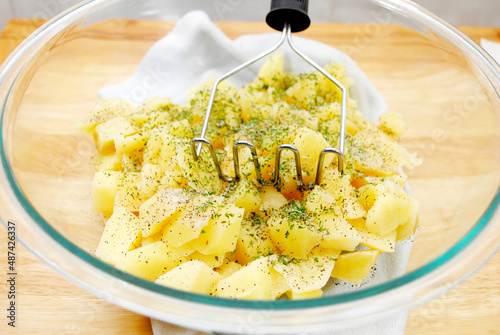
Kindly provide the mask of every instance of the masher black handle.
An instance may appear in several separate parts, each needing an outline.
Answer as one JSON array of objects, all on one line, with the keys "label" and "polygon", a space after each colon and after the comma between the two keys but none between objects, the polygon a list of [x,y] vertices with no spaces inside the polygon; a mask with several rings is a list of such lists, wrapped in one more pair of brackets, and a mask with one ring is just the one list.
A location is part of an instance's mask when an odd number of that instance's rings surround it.
[{"label": "masher black handle", "polygon": [[299,32],[308,28],[311,22],[307,12],[308,12],[308,0],[271,0],[271,9],[266,17],[266,21],[269,26],[279,31],[282,31],[286,23],[290,24],[291,32]]}]

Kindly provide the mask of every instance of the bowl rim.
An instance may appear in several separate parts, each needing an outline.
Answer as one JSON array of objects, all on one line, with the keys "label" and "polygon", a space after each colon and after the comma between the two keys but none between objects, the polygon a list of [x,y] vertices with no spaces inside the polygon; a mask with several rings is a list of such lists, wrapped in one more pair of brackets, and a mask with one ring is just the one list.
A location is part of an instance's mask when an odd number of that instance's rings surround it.
[{"label": "bowl rim", "polygon": [[[4,118],[7,112],[5,98],[1,108],[0,126],[1,166],[1,174],[4,181],[2,187],[8,186],[8,190],[17,206],[30,224],[35,225],[46,233],[49,238],[86,263],[110,276],[155,293],[178,299],[212,306],[248,309],[281,310],[310,308],[342,304],[374,297],[389,292],[394,288],[421,289],[429,286],[420,279],[428,278],[438,269],[442,269],[458,256],[464,254],[471,243],[484,236],[484,228],[491,224],[493,217],[499,217],[500,192],[499,188],[478,222],[453,247],[429,263],[400,277],[372,287],[334,296],[326,296],[315,299],[298,300],[250,301],[219,298],[171,289],[123,272],[96,258],[76,245],[54,229],[36,210],[25,197],[22,190],[15,177],[4,147],[8,141],[4,139],[5,135]],[[491,72],[495,87],[500,87],[500,68],[487,53],[461,31],[408,0],[372,0],[390,9],[414,16],[422,24],[434,28],[433,32],[444,34],[453,45],[466,50],[468,56],[473,57],[487,70]],[[49,21],[27,38],[9,57],[0,69],[0,83],[13,68],[14,64],[26,53],[36,47],[38,42],[51,35],[65,29],[83,16],[114,0],[87,0]],[[494,254],[490,252],[474,264],[469,258],[468,271],[460,278],[463,280]],[[29,247],[38,257],[62,274],[66,272],[33,248]],[[17,78],[9,79],[10,86],[6,96],[10,96],[13,83]],[[440,293],[448,289],[443,288]]]}]

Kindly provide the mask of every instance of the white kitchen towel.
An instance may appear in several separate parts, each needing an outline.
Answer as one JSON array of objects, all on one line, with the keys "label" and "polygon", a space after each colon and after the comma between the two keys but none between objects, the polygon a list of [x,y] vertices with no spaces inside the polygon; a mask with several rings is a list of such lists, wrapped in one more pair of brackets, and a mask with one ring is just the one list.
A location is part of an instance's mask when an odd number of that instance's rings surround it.
[{"label": "white kitchen towel", "polygon": [[[257,34],[241,36],[234,41],[230,39],[212,23],[206,14],[196,10],[182,17],[170,33],[153,45],[142,60],[132,75],[123,83],[102,88],[100,94],[102,98],[124,98],[138,105],[151,96],[168,96],[176,103],[187,103],[186,93],[191,88],[211,78],[220,76],[268,48],[279,40],[280,33]],[[381,114],[387,111],[387,105],[384,99],[353,60],[335,48],[312,40],[297,37],[293,37],[296,46],[321,66],[333,61],[345,64],[347,75],[353,79],[355,83],[348,95],[357,101],[359,110],[372,121],[376,121]],[[411,249],[411,240],[398,244],[396,253],[384,253],[377,262],[375,271],[360,286],[364,288],[375,285],[400,276],[404,273]],[[358,335],[362,334],[379,335],[394,335],[403,334],[406,324],[407,312],[394,316],[390,316],[373,323],[328,331],[320,334]],[[280,48],[285,57],[287,70],[295,72],[308,72],[315,70],[291,50],[286,43]],[[158,321],[151,320],[155,335],[175,334],[179,335],[202,334]],[[263,60],[228,80],[239,87],[254,79]],[[325,288],[325,295],[333,295],[359,288],[347,283],[333,282]]]},{"label": "white kitchen towel", "polygon": [[487,39],[482,38],[480,43],[481,43],[482,48],[487,51],[490,56],[500,65],[500,43],[487,40]]}]

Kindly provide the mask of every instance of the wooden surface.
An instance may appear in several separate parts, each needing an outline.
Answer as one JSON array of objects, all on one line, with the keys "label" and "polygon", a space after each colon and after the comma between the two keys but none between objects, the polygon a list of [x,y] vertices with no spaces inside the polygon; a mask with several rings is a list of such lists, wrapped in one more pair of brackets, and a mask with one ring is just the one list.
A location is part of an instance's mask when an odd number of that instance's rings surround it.
[{"label": "wooden surface", "polygon": [[[30,253],[18,243],[17,250],[18,281],[17,286],[17,330],[6,326],[7,322],[2,311],[0,321],[0,334],[152,334],[149,319],[124,310],[93,296],[56,273]],[[408,320],[406,334],[500,334],[500,253],[497,253],[488,263],[464,283],[443,296],[412,310]],[[0,37],[0,64],[12,50],[43,22],[34,20],[13,20],[8,23]],[[134,52],[139,56],[171,26],[167,25],[154,33],[147,24],[137,25],[125,21],[120,23],[130,35],[124,34],[122,43],[129,43]],[[368,40],[360,39],[357,44],[358,49],[345,49],[356,59],[378,84],[376,68],[369,66],[371,59],[385,59],[387,50],[365,55],[364,49]],[[500,41],[500,28],[478,28],[464,27],[462,30],[477,41],[482,37],[495,41]],[[438,178],[423,180],[422,175],[428,172],[425,167],[413,176],[417,179],[416,192],[425,197],[426,182],[439,183]],[[101,40],[106,44],[106,30],[102,26],[94,31],[89,27],[86,38]],[[7,286],[4,278],[0,284],[0,307],[3,311],[7,303]],[[351,27],[343,32],[340,28],[338,40],[334,41],[336,46],[350,41]],[[0,255],[7,255],[7,235],[5,231],[0,234]],[[124,74],[117,69],[116,77],[108,78],[113,70],[108,71],[106,79],[96,85],[123,79]],[[431,240],[435,233],[424,230],[419,240]],[[308,33],[322,40],[321,30],[313,30]],[[4,260],[0,264],[1,274],[7,274],[7,265]],[[364,35],[372,37],[380,33],[376,30],[366,30]],[[409,138],[422,140],[421,135],[410,131]],[[380,88],[384,95],[394,88],[384,87],[381,81]],[[404,68],[405,64],[398,64],[396,59],[391,66]],[[88,243],[90,249],[95,241],[91,239]],[[235,36],[242,33],[233,28]],[[391,30],[383,33],[392,34],[398,33]],[[148,43],[141,42],[145,35]],[[432,56],[423,54],[419,57],[423,58]],[[137,61],[140,57],[136,59],[131,58],[130,63]],[[423,213],[430,219],[432,214]],[[418,150],[418,146],[414,144],[413,149]],[[37,96],[27,98],[36,100]],[[89,53],[89,57],[98,57]],[[53,67],[46,70],[54,71]],[[417,118],[411,122],[418,122]],[[63,100],[61,104],[68,103]]]}]

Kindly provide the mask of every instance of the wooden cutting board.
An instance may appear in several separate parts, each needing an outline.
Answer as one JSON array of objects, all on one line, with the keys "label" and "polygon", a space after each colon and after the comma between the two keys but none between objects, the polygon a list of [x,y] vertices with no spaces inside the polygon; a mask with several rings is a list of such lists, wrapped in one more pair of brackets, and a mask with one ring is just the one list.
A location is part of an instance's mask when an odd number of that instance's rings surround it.
[{"label": "wooden cutting board", "polygon": [[[152,334],[149,318],[126,311],[92,295],[64,278],[39,260],[18,243],[16,252],[18,271],[16,291],[17,297],[17,328],[8,327],[5,309],[8,307],[7,262],[5,256],[0,263],[2,278],[0,282],[0,309],[4,311],[0,320],[0,334]],[[500,334],[500,253],[497,253],[489,262],[463,284],[441,297],[414,309],[410,313],[405,334]],[[44,21],[16,19],[9,22],[0,36],[0,63],[4,61],[17,45],[41,25]],[[462,27],[463,31],[479,43],[481,37],[500,42],[500,29],[484,27]],[[7,255],[7,232],[0,229],[0,255]],[[137,26],[133,26],[135,37],[142,32]],[[346,34],[345,39],[350,39]]]}]

